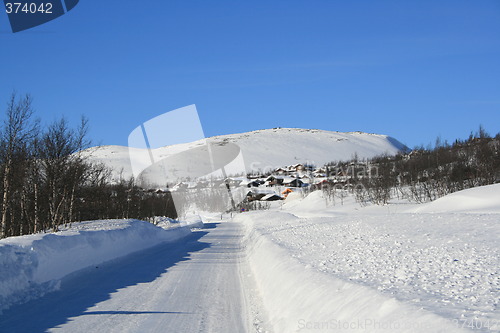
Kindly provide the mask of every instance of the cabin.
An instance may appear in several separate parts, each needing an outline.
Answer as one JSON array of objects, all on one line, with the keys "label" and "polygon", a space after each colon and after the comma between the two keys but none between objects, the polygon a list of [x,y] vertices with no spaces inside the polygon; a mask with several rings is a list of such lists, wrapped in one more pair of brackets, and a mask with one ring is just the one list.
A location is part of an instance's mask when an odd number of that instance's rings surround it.
[{"label": "cabin", "polygon": [[278,174],[284,174],[288,173],[288,170],[284,168],[280,167],[280,168],[275,169],[275,172]]},{"label": "cabin", "polygon": [[269,187],[271,186],[282,185],[283,183],[283,179],[282,177],[278,177],[271,175],[265,179],[265,185]]},{"label": "cabin", "polygon": [[286,183],[284,183],[285,186],[292,187],[302,187],[304,186],[304,182],[301,180],[297,178],[294,179]]},{"label": "cabin", "polygon": [[247,187],[258,187],[264,182],[257,180],[252,181],[248,182]]},{"label": "cabin", "polygon": [[270,195],[274,195],[277,194],[273,191],[271,190],[267,190],[253,189],[255,190],[248,191],[246,195],[246,197],[249,202],[253,201],[257,201],[260,200],[265,197]]},{"label": "cabin", "polygon": [[260,201],[275,201],[282,200],[285,198],[278,196],[280,195],[274,194],[268,194],[260,198]]}]

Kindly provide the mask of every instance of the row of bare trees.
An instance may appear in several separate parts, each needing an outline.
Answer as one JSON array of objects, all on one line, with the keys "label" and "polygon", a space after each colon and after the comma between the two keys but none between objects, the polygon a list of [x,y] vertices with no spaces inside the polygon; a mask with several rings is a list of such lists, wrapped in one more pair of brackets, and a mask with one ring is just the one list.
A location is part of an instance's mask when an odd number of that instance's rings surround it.
[{"label": "row of bare trees", "polygon": [[[409,153],[402,153],[395,156],[381,156],[365,161],[354,160],[347,162],[332,164],[326,167],[335,166],[335,170],[353,170],[353,172],[343,172],[349,176],[344,178],[343,188],[351,189],[359,202],[371,202],[377,204],[385,204],[393,197],[408,199],[417,202],[424,202],[431,201],[450,193],[473,187],[491,184],[500,181],[500,133],[492,137],[480,126],[479,131],[471,134],[467,140],[456,140],[452,145],[437,139],[435,146],[426,148],[420,147]],[[339,187],[325,186],[327,194]]]},{"label": "row of bare trees", "polygon": [[34,118],[32,99],[29,95],[18,98],[14,92],[8,102],[4,121],[0,130],[0,176],[2,180],[0,185],[1,201],[1,215],[0,236],[5,237],[36,232],[49,228],[56,230],[58,226],[67,221],[71,221],[74,215],[77,189],[93,177],[102,177],[103,173],[95,173],[91,165],[87,163],[78,152],[87,147],[86,137],[88,126],[84,118],[77,129],[71,129],[64,117],[42,129],[38,120]]},{"label": "row of bare trees", "polygon": [[64,117],[42,128],[39,120],[35,119],[32,103],[32,98],[28,95],[20,97],[13,93],[7,104],[4,120],[0,127],[0,238],[28,234],[48,230],[57,230],[60,225],[75,221],[110,218],[140,218],[144,219],[158,215],[176,218],[176,212],[170,195],[164,193],[160,195],[143,191],[135,185],[133,180],[115,184],[109,184],[109,171],[104,166],[92,164],[80,152],[91,145],[87,138],[88,122],[84,117],[76,129],[71,128]]}]

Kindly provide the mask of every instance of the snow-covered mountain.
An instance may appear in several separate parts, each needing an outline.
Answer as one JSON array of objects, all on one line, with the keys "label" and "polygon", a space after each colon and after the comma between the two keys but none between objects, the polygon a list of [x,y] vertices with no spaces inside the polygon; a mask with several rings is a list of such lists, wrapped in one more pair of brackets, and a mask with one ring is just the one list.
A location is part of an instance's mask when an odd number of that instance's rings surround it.
[{"label": "snow-covered mountain", "polygon": [[[246,171],[269,170],[273,168],[300,163],[314,164],[319,167],[329,162],[347,160],[351,159],[355,154],[360,158],[369,158],[383,154],[394,154],[408,149],[405,145],[393,138],[386,135],[372,134],[357,132],[336,132],[321,130],[286,128],[275,128],[244,133],[218,136],[207,139],[216,149],[211,151],[217,156],[217,147],[231,146],[232,148],[220,153],[221,164],[226,164],[232,160],[235,147],[240,149]],[[149,167],[152,155],[155,162],[167,159],[175,162],[177,169],[182,169],[183,164],[191,168],[199,162],[187,157],[181,153],[200,149],[206,141],[202,140],[197,142],[179,144],[152,149],[151,153],[144,149],[132,148],[121,146],[102,146],[89,149],[84,152],[94,161],[103,163],[114,170],[113,176],[127,178],[133,174],[133,170],[143,170]]]}]

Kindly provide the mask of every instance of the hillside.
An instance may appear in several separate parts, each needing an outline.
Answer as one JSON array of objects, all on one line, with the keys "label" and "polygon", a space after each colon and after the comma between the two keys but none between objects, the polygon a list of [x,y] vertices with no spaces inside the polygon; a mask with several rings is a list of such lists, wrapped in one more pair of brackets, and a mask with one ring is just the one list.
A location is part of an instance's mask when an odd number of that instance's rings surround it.
[{"label": "hillside", "polygon": [[[208,139],[217,149],[213,151],[214,156],[221,156],[222,163],[226,164],[238,155],[234,150],[239,148],[242,154],[237,157],[243,158],[246,171],[268,170],[282,166],[299,163],[306,163],[321,166],[327,162],[351,159],[356,153],[359,158],[369,158],[383,154],[393,155],[400,151],[408,149],[404,144],[386,135],[370,134],[359,132],[352,132],[346,133],[317,130],[282,128],[277,128],[230,135],[216,136]],[[101,162],[113,169],[113,177],[117,178],[121,175],[124,179],[132,176],[132,167],[141,171],[148,167],[150,156],[148,150],[119,146],[101,146],[86,150],[92,161]],[[167,159],[175,164],[178,169],[189,168],[200,163],[179,153],[185,151],[193,151],[203,146],[203,141],[162,147],[151,150],[156,162]],[[233,148],[224,151],[217,155],[217,150],[224,146]]]}]

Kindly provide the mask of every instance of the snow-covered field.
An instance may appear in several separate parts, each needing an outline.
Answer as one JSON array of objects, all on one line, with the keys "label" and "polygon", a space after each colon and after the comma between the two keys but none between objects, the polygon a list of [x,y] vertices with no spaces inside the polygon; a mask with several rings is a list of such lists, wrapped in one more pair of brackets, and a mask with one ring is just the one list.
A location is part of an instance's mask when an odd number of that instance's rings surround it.
[{"label": "snow-covered field", "polygon": [[297,194],[289,197],[283,206],[271,211],[251,212],[239,215],[236,220],[246,224],[249,231],[250,261],[270,319],[277,332],[327,331],[404,332],[458,332],[462,328],[477,331],[500,331],[500,184],[459,192],[425,205],[416,205],[400,203],[384,206],[359,207],[351,198],[346,198],[342,206],[337,198],[336,207],[326,200],[318,190],[304,199]]},{"label": "snow-covered field", "polygon": [[[500,332],[500,184],[455,193],[427,204],[418,205],[400,201],[384,206],[359,206],[351,196],[327,200],[319,190],[303,198],[300,193],[291,193],[284,202],[273,202],[274,208],[266,211],[244,212],[231,219],[228,215],[204,216],[204,229],[199,229],[201,218],[193,215],[189,219],[197,224],[186,226],[168,218],[155,221],[163,228],[144,222],[131,220],[117,220],[77,223],[58,233],[9,238],[0,241],[0,303],[3,310],[16,303],[28,302],[23,306],[13,305],[0,320],[0,330],[5,327],[41,328],[45,331],[87,332],[97,327],[112,332],[164,332],[166,327],[175,331],[231,332],[231,325],[239,326],[239,331],[272,332]],[[175,243],[154,250],[143,252],[114,264],[108,261],[175,239]],[[30,323],[22,323],[24,310],[36,313],[47,307],[56,307],[49,312],[35,316],[30,313]],[[43,295],[58,288],[60,281],[67,281],[57,296]],[[66,311],[60,308],[61,299],[72,304]],[[93,265],[102,269],[88,271]],[[79,285],[88,278],[91,283]],[[27,301],[38,297],[40,302]],[[67,280],[68,274],[77,278]]]},{"label": "snow-covered field", "polygon": [[173,241],[190,234],[190,227],[198,227],[199,223],[190,224],[185,227],[179,227],[171,228],[172,224],[163,218],[158,225],[170,227],[165,229],[144,221],[132,220],[108,220],[74,223],[69,227],[57,233],[39,234],[8,238],[0,240],[0,312],[13,304],[22,303],[41,296],[58,288],[61,279],[71,273],[90,266],[95,266],[107,261],[141,250],[151,247],[162,242]]}]

